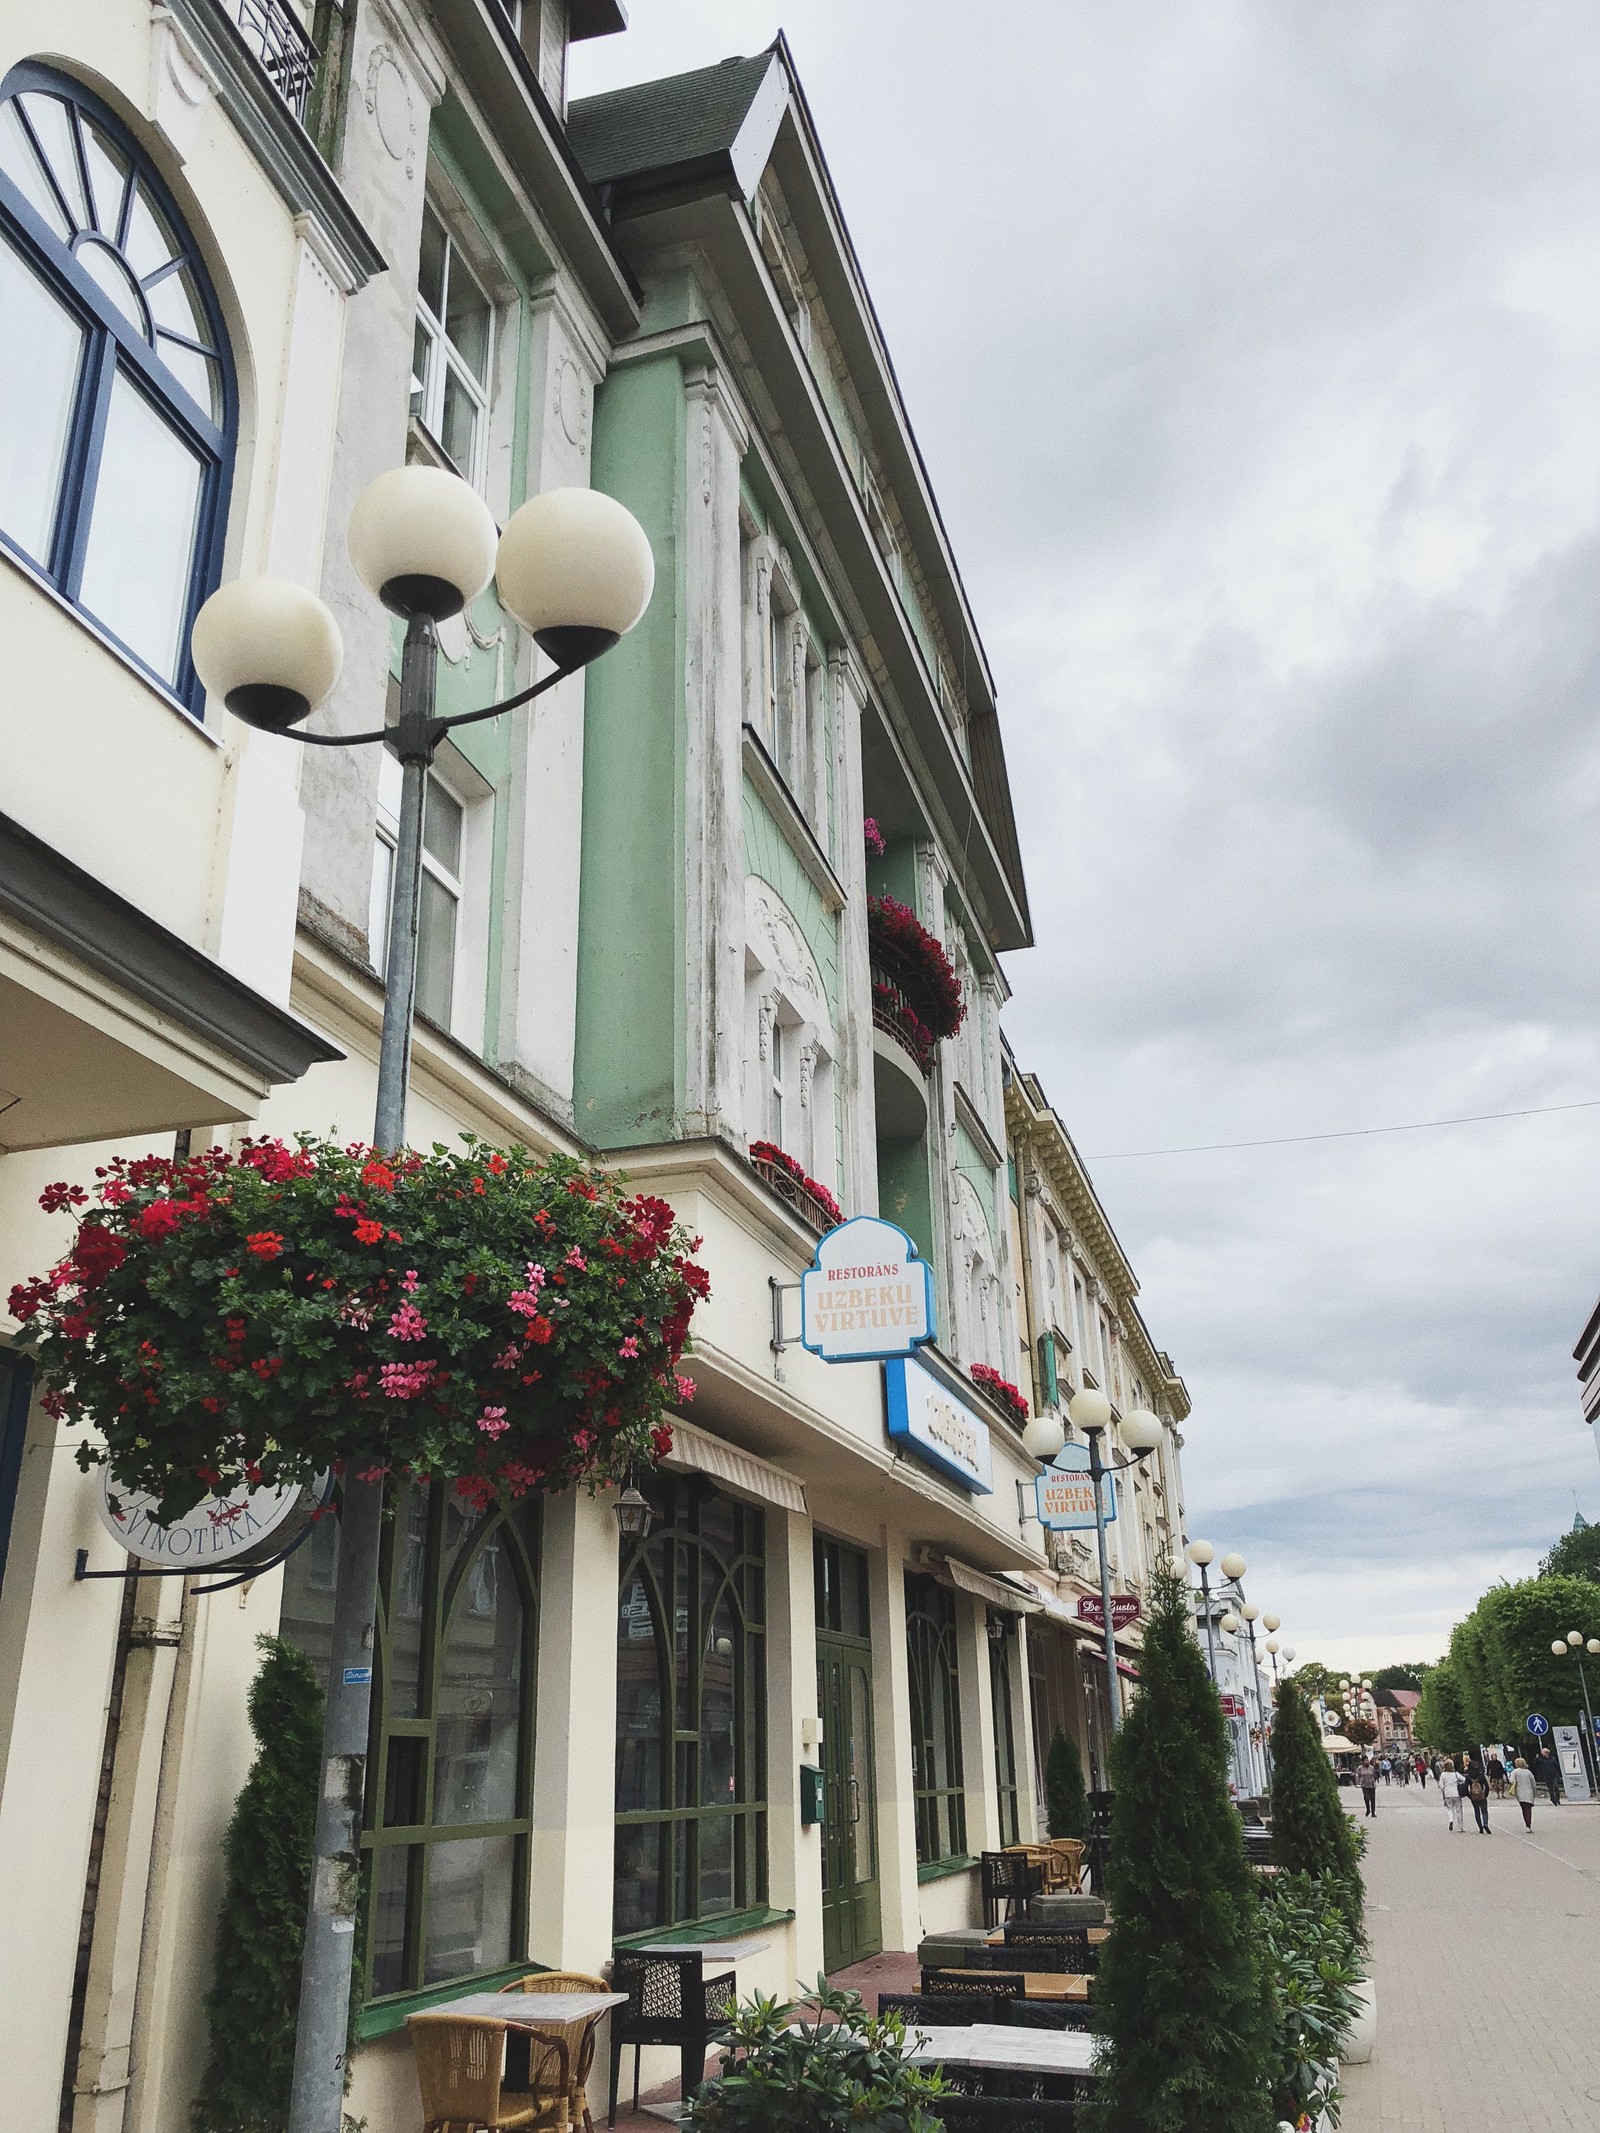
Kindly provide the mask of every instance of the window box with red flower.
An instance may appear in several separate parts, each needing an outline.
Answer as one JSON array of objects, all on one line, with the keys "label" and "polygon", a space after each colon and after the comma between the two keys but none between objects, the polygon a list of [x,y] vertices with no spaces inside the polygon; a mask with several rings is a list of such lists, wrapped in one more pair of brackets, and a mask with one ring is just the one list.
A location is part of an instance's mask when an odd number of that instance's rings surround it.
[{"label": "window box with red flower", "polygon": [[889,896],[875,896],[868,900],[868,930],[874,1024],[901,1044],[924,1074],[930,1071],[937,1042],[957,1035],[965,1018],[966,1005],[959,979],[941,943],[904,904]]},{"label": "window box with red flower", "polygon": [[997,1369],[982,1363],[976,1363],[971,1366],[969,1374],[973,1382],[1010,1415],[1019,1426],[1026,1424],[1030,1416],[1030,1409],[1026,1398],[1017,1386],[1004,1378]]},{"label": "window box with red flower", "polygon": [[385,1156],[308,1138],[246,1143],[236,1161],[217,1148],[189,1159],[117,1159],[97,1173],[94,1202],[79,1187],[50,1187],[40,1204],[76,1216],[76,1237],[51,1271],[12,1290],[10,1305],[49,1382],[44,1402],[53,1414],[100,1433],[77,1448],[80,1466],[108,1465],[114,1485],[154,1494],[168,1518],[239,1484],[307,1482],[331,1465],[445,1480],[472,1503],[618,1479],[657,1456],[667,1438],[666,1409],[686,1396],[677,1369],[707,1276],[668,1204],[563,1158],[538,1160],[478,1144]]},{"label": "window box with red flower", "polygon": [[839,1203],[826,1187],[806,1173],[800,1164],[778,1145],[768,1141],[756,1141],[749,1146],[749,1158],[753,1168],[803,1220],[820,1233],[837,1226],[845,1219]]}]

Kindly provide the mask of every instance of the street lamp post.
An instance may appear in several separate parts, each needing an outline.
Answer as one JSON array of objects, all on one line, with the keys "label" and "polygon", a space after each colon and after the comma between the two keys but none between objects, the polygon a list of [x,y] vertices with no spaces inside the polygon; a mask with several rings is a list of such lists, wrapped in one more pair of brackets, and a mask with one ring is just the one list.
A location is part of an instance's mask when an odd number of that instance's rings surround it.
[{"label": "street lamp post", "polygon": [[1134,1454],[1132,1459],[1104,1461],[1099,1440],[1113,1419],[1110,1398],[1093,1387],[1079,1391],[1068,1404],[1069,1417],[1088,1439],[1091,1484],[1094,1496],[1102,1608],[1109,1722],[1113,1736],[1121,1727],[1121,1709],[1102,1479],[1105,1475],[1133,1468],[1160,1445],[1164,1432],[1160,1419],[1149,1410],[1133,1410],[1122,1420],[1123,1441]]},{"label": "street lamp post", "polygon": [[1264,1787],[1270,1783],[1271,1763],[1267,1724],[1264,1707],[1254,1625],[1259,1616],[1259,1610],[1244,1598],[1242,1582],[1239,1589],[1241,1603],[1239,1611],[1246,1625],[1257,1704],[1258,1724],[1261,1735],[1261,1767]]},{"label": "street lamp post", "polygon": [[1582,1631],[1568,1631],[1563,1640],[1554,1641],[1551,1647],[1553,1654],[1560,1656],[1572,1655],[1577,1659],[1587,1724],[1588,1755],[1585,1760],[1592,1766],[1600,1766],[1600,1743],[1596,1740],[1593,1714],[1582,1655],[1585,1647],[1591,1655],[1600,1655],[1600,1637],[1585,1640]]},{"label": "street lamp post", "polygon": [[1205,1619],[1209,1675],[1215,1687],[1217,1674],[1215,1642],[1208,1571],[1215,1554],[1213,1544],[1203,1540],[1194,1540],[1185,1550],[1188,1560],[1199,1569],[1201,1578],[1202,1605]]},{"label": "street lamp post", "polygon": [[[390,1154],[404,1143],[418,954],[427,771],[447,732],[531,701],[603,653],[641,618],[653,589],[654,563],[648,539],[625,507],[594,490],[552,490],[528,500],[499,534],[486,504],[464,480],[438,469],[402,466],[378,477],[356,501],[349,525],[349,552],[358,574],[383,605],[406,622],[396,724],[353,734],[317,734],[296,729],[337,684],[343,653],[337,623],[319,599],[293,582],[265,577],[236,579],[214,593],[196,617],[190,644],[199,678],[246,725],[304,743],[338,747],[390,743],[402,764],[402,793],[391,895],[374,1128],[375,1149]],[[301,1976],[289,2133],[340,2133],[359,1888],[383,1488],[382,1477],[361,1478],[361,1447],[353,1447],[344,1475],[312,1880]],[[481,593],[496,577],[501,601],[554,663],[550,675],[496,705],[447,718],[436,715],[438,627]]]}]

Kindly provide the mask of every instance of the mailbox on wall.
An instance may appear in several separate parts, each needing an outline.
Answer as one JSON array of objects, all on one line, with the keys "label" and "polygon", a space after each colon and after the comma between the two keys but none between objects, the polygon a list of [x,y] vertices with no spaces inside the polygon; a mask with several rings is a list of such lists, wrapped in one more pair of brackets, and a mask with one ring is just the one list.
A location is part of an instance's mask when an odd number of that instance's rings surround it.
[{"label": "mailbox on wall", "polygon": [[800,1821],[802,1826],[821,1825],[825,1819],[824,1771],[820,1768],[802,1764],[799,1771],[800,1789]]}]

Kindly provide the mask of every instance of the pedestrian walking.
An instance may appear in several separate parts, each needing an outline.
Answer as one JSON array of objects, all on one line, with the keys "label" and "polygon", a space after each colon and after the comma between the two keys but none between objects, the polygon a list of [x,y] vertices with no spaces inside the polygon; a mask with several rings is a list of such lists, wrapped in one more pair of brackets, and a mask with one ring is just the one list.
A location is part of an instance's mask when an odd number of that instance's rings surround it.
[{"label": "pedestrian walking", "polygon": [[1356,1773],[1357,1782],[1362,1792],[1367,1817],[1376,1817],[1376,1792],[1379,1776],[1378,1767],[1368,1754],[1359,1764]]},{"label": "pedestrian walking", "polygon": [[1560,1774],[1559,1760],[1547,1744],[1540,1750],[1534,1767],[1537,1780],[1547,1790],[1552,1807],[1561,1805]]},{"label": "pedestrian walking", "polygon": [[1461,1781],[1450,1757],[1442,1758],[1436,1773],[1442,1798],[1446,1808],[1449,1828],[1453,1834],[1462,1828]]},{"label": "pedestrian walking", "polygon": [[1520,1807],[1525,1827],[1532,1830],[1533,1808],[1537,1790],[1535,1778],[1525,1759],[1519,1756],[1515,1759],[1511,1781],[1513,1794]]},{"label": "pedestrian walking", "polygon": [[1391,1783],[1392,1763],[1390,1758],[1384,1757],[1380,1764],[1380,1770],[1382,1781],[1385,1786]]},{"label": "pedestrian walking", "polygon": [[1503,1763],[1499,1755],[1490,1755],[1487,1766],[1487,1773],[1492,1791],[1497,1799],[1503,1799],[1506,1795],[1506,1775]]},{"label": "pedestrian walking", "polygon": [[1424,1790],[1430,1774],[1430,1766],[1427,1758],[1420,1755],[1415,1760],[1416,1775]]},{"label": "pedestrian walking", "polygon": [[1465,1782],[1466,1795],[1472,1806],[1478,1831],[1485,1834],[1491,1834],[1488,1811],[1489,1785],[1483,1767],[1475,1761],[1468,1764]]}]

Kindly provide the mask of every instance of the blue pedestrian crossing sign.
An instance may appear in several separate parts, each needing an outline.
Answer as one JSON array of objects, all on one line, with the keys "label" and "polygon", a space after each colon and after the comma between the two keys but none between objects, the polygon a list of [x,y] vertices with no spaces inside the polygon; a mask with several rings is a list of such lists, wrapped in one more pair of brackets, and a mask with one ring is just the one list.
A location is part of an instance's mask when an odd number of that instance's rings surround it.
[{"label": "blue pedestrian crossing sign", "polygon": [[1550,1729],[1548,1718],[1536,1712],[1529,1715],[1526,1721],[1526,1727],[1528,1732],[1536,1737],[1541,1737],[1547,1735]]}]

